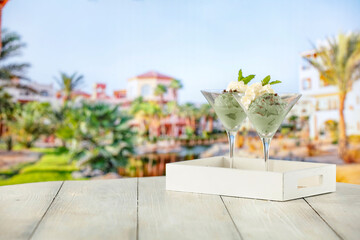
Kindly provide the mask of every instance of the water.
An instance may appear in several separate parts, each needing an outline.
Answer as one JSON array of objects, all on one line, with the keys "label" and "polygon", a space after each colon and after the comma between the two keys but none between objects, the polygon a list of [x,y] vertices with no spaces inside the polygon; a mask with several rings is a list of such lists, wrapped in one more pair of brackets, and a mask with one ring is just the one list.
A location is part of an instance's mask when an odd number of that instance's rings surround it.
[{"label": "water", "polygon": [[200,157],[201,153],[205,151],[211,147],[211,145],[201,145],[203,146],[185,147],[181,147],[181,149],[175,152],[157,153],[150,153],[138,155],[131,159],[130,160],[128,166],[125,168],[119,168],[119,174],[123,176],[134,177],[157,176],[165,176],[165,167],[166,163],[188,160],[196,159]]}]

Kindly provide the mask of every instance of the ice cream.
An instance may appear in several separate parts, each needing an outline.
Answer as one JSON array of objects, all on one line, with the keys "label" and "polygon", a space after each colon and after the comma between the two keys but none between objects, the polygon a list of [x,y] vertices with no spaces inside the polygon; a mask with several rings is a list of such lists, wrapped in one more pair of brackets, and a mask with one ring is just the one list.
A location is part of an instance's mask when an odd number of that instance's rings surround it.
[{"label": "ice cream", "polygon": [[224,92],[216,97],[213,106],[215,111],[217,115],[220,119],[226,130],[231,131],[238,131],[243,121],[246,117],[246,115],[244,111],[236,100],[232,93],[228,92]]},{"label": "ice cream", "polygon": [[254,83],[246,88],[245,94],[241,99],[242,104],[247,108],[248,108],[252,101],[254,101],[256,97],[260,96],[266,93],[274,93],[274,91],[271,87],[271,85],[267,85],[263,86],[262,85],[261,83]]},{"label": "ice cream", "polygon": [[259,96],[258,96],[250,103],[248,107],[247,114],[251,122],[256,129],[259,134],[260,135],[269,137],[275,134],[275,133],[282,122],[286,113],[287,113],[286,109],[287,103],[281,99],[279,95],[271,93],[265,93]]},{"label": "ice cream", "polygon": [[228,85],[226,91],[231,91],[236,92],[245,93],[246,89],[247,89],[247,85],[242,81],[238,82],[240,81],[231,81]]}]

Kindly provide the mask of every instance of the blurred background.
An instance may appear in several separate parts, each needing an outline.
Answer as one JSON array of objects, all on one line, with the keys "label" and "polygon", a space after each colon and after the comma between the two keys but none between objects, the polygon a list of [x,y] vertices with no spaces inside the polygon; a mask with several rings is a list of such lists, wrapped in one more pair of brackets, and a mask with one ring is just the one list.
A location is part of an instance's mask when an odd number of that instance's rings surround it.
[{"label": "blurred background", "polygon": [[[215,113],[200,93],[201,89],[224,89],[230,81],[236,81],[238,69],[242,68],[245,75],[255,74],[258,82],[267,75],[284,82],[275,86],[276,92],[296,92],[304,95],[288,115],[272,141],[270,152],[271,158],[337,164],[337,181],[360,184],[360,80],[360,1],[321,0],[289,1],[282,0],[268,1],[227,1],[95,0],[62,1],[50,0],[0,0],[1,22],[0,85],[0,185],[5,185],[42,181],[157,176],[165,174],[165,163],[228,154],[227,136]],[[236,155],[244,157],[262,157],[262,143],[248,121],[238,133]]]}]

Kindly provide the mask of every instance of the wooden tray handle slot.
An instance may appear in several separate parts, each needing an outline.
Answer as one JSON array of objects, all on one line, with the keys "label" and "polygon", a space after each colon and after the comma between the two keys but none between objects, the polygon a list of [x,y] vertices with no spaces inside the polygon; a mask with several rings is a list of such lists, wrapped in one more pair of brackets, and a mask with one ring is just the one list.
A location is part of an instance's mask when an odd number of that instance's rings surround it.
[{"label": "wooden tray handle slot", "polygon": [[307,177],[302,178],[298,179],[298,181],[297,188],[299,189],[312,187],[321,186],[323,183],[323,175],[321,174],[322,175],[318,175]]}]

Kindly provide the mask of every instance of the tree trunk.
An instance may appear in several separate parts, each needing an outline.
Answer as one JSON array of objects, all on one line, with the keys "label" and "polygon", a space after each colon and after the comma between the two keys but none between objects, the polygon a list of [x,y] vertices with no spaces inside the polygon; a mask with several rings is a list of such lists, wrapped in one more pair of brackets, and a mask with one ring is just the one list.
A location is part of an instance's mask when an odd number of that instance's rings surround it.
[{"label": "tree trunk", "polygon": [[61,143],[63,148],[66,148],[66,141],[63,139],[61,139]]},{"label": "tree trunk", "polygon": [[164,112],[164,97],[162,93],[160,96],[160,107],[162,112]]},{"label": "tree trunk", "polygon": [[7,151],[12,151],[13,147],[13,141],[11,136],[8,136],[7,140],[6,138],[6,147]]},{"label": "tree trunk", "polygon": [[179,100],[176,98],[178,98],[177,95],[177,91],[174,87],[173,91],[173,95],[176,102]]},{"label": "tree trunk", "polygon": [[30,149],[32,146],[32,142],[26,142],[25,145],[26,149]]},{"label": "tree trunk", "polygon": [[191,127],[195,132],[196,128],[196,121],[195,117],[191,117]]},{"label": "tree trunk", "polygon": [[213,131],[213,119],[211,116],[209,119],[209,132],[212,133]]},{"label": "tree trunk", "polygon": [[0,0],[0,53],[2,49],[2,40],[1,42],[2,36],[2,13],[3,7],[7,4],[8,0]]},{"label": "tree trunk", "polygon": [[2,50],[2,43],[1,38],[2,40],[1,36],[2,38],[2,10],[3,6],[0,6],[0,54]]},{"label": "tree trunk", "polygon": [[346,126],[344,114],[344,109],[346,97],[346,92],[340,92],[339,95],[339,136],[338,151],[339,155],[343,160],[347,151],[348,143],[347,145]]}]

